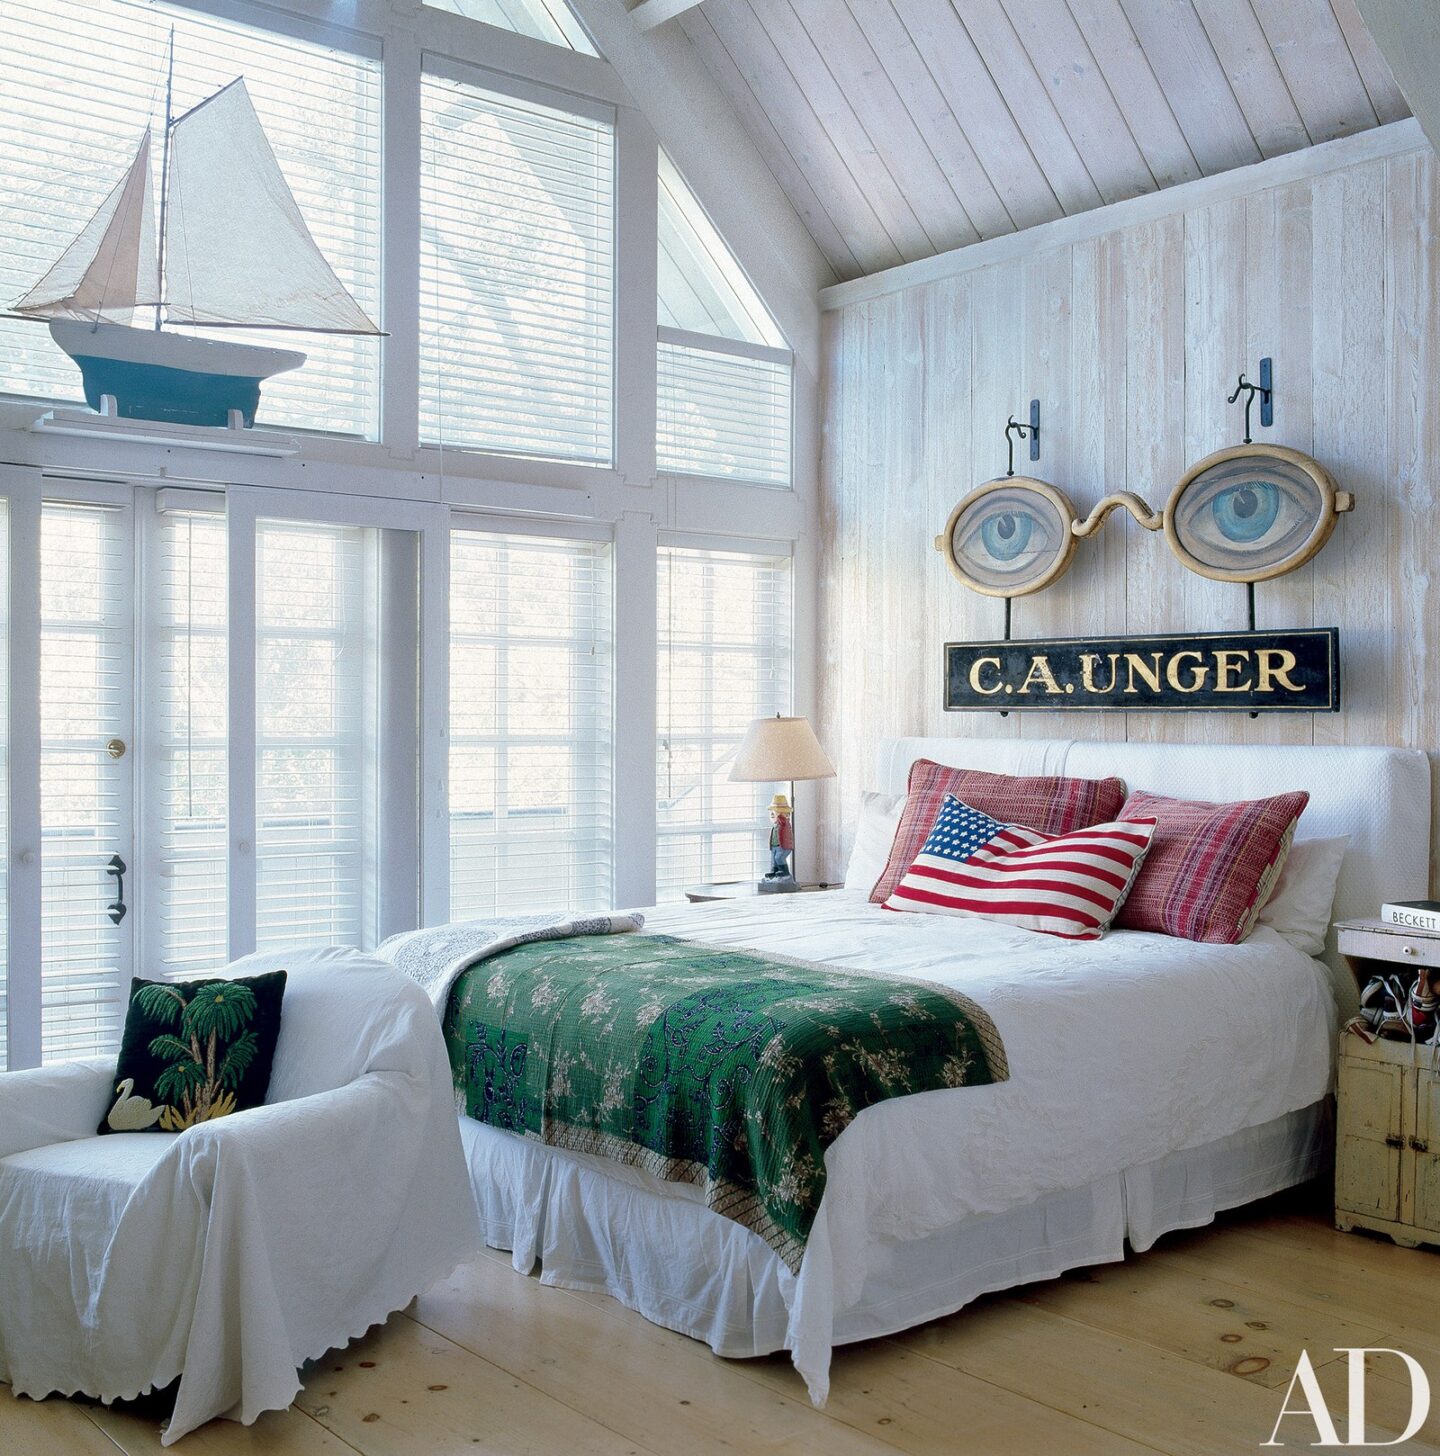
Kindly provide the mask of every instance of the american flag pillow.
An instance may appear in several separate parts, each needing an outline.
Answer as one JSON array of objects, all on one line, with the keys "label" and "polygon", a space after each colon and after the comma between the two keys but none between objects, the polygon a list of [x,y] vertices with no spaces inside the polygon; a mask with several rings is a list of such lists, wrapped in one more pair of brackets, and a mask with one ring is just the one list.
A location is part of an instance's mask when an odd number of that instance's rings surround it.
[{"label": "american flag pillow", "polygon": [[885,908],[991,919],[1064,938],[1098,939],[1114,920],[1146,856],[1156,824],[1154,818],[1114,821],[1055,836],[1001,822],[948,794],[922,849],[885,903]]},{"label": "american flag pillow", "polygon": [[1121,818],[1127,790],[1121,779],[1090,780],[1055,776],[1020,776],[951,767],[923,758],[913,762],[908,777],[907,796],[882,874],[871,889],[870,900],[883,906],[920,850],[948,793],[1005,823],[1020,824],[1052,836]]}]

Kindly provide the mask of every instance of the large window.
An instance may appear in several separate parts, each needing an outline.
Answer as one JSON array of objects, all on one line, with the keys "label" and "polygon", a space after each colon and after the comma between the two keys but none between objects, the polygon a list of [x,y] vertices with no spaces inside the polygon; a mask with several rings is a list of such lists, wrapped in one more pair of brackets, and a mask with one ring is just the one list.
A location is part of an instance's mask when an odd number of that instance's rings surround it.
[{"label": "large window", "polygon": [[451,920],[563,906],[586,911],[610,906],[612,895],[611,685],[613,672],[610,546],[605,542],[491,533],[463,528],[452,533],[450,592],[451,642],[450,673],[451,710],[449,787]]},{"label": "large window", "polygon": [[793,359],[774,320],[670,159],[661,151],[659,169],[658,258],[657,463],[663,473],[714,477],[782,487],[791,485]]},{"label": "large window", "polygon": [[761,824],[775,786],[731,782],[728,777],[736,749],[753,718],[789,711],[792,670],[791,564],[789,557],[673,547],[660,549],[658,582],[658,822],[657,887],[660,900],[678,898],[686,884],[751,878],[761,871],[764,852]]},{"label": "large window", "polygon": [[[660,893],[761,868],[766,787],[730,784],[732,754],[752,716],[790,708],[791,562],[797,505],[774,499],[792,480],[793,355],[739,264],[577,22],[578,0],[362,0],[0,0],[0,309],[29,292],[110,200],[148,129],[158,175],[172,34],[174,110],[182,115],[242,75],[282,173],[320,250],[364,311],[389,333],[380,338],[177,325],[176,332],[304,350],[307,364],[266,382],[255,434],[187,438],[178,427],[40,416],[81,400],[81,375],[39,322],[0,318],[0,432],[13,440],[0,463],[0,1068],[114,1051],[130,976],[202,976],[251,951],[321,942],[367,946],[422,922],[649,899],[656,804]],[[641,198],[658,164],[658,213],[617,216],[617,188]],[[655,356],[650,311],[650,265],[635,228],[659,247]],[[185,219],[172,175],[165,217]],[[278,433],[307,433],[293,457]]]},{"label": "large window", "polygon": [[[153,174],[159,176],[167,46],[174,27],[176,115],[242,74],[263,125],[307,224],[328,261],[371,318],[380,317],[380,70],[379,61],[176,6],[132,0],[6,0],[1,21],[5,62],[0,77],[0,303],[19,298],[49,269],[121,177],[147,125],[154,126]],[[278,376],[263,389],[261,423],[373,437],[378,428],[380,348],[377,339],[225,330],[225,336],[273,345],[293,337],[309,357],[303,369]],[[80,373],[37,322],[0,319],[0,392],[62,400],[80,399]]]},{"label": "large window", "polygon": [[613,456],[614,127],[603,107],[576,113],[577,97],[549,104],[534,93],[494,92],[445,75],[427,74],[422,81],[421,352],[421,434],[431,444],[606,465]]},{"label": "large window", "polygon": [[352,526],[261,520],[256,529],[256,655],[257,745],[256,944],[260,950],[290,943],[371,944],[375,937],[375,889],[369,872],[373,862],[376,756],[378,616],[376,606],[378,563],[376,533]]}]

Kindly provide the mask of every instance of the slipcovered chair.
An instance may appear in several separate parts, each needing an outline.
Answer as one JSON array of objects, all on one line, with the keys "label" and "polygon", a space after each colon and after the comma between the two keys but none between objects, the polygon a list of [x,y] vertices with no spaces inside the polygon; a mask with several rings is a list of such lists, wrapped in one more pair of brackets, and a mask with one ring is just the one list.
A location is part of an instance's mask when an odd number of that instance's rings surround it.
[{"label": "slipcovered chair", "polygon": [[0,1075],[0,1377],[18,1395],[83,1394],[105,1401],[132,1398],[179,1380],[166,1446],[216,1415],[250,1424],[265,1410],[287,1406],[300,1388],[297,1367],[381,1323],[482,1245],[458,1135],[449,1067],[436,1014],[423,991],[388,966],[351,950],[326,949],[248,957],[221,974],[240,976],[284,967],[289,973],[267,1105],[177,1132],[95,1133],[114,1097],[115,1062],[110,1058]]}]

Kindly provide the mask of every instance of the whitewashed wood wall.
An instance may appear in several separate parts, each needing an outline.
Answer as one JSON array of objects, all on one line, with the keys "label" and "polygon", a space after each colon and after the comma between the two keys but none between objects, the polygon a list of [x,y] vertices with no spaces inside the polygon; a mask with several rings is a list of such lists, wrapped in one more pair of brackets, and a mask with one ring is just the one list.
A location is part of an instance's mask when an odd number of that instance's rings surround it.
[{"label": "whitewashed wood wall", "polygon": [[[819,706],[820,728],[839,770],[821,808],[826,872],[842,871],[861,789],[872,785],[876,743],[896,734],[1029,736],[1183,741],[1390,744],[1440,750],[1440,168],[1427,148],[1244,194],[845,306],[827,315],[822,501]],[[1344,711],[1331,715],[1031,713],[946,714],[942,708],[942,643],[1001,636],[1003,604],[963,589],[932,545],[957,499],[1005,469],[1004,421],[1041,399],[1041,461],[1016,466],[1062,487],[1083,515],[1102,495],[1128,487],[1158,508],[1189,463],[1243,437],[1241,410],[1224,402],[1242,368],[1252,379],[1263,354],[1275,360],[1275,427],[1254,437],[1313,453],[1358,500],[1318,559],[1295,574],[1256,588],[1260,627],[1340,626]],[[1211,582],[1183,569],[1164,543],[1119,513],[1081,548],[1059,585],[1014,604],[1016,637],[1241,628],[1246,624],[1244,587]]]}]

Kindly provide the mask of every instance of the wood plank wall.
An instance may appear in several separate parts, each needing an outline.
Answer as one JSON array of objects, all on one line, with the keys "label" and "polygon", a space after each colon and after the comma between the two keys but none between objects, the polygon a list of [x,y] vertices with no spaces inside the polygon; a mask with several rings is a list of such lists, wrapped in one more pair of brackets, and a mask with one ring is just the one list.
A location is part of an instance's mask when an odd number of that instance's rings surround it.
[{"label": "wood plank wall", "polygon": [[[842,873],[861,789],[872,786],[877,743],[898,734],[1060,737],[1172,741],[1387,744],[1424,748],[1440,763],[1440,168],[1428,148],[1240,196],[847,306],[826,316],[818,726],[839,770],[822,795],[822,857],[826,874]],[[1263,354],[1275,359],[1275,427],[1254,436],[1315,454],[1358,499],[1319,558],[1295,574],[1257,587],[1258,625],[1341,627],[1344,710],[1336,716],[1083,713],[946,714],[942,708],[942,643],[1000,636],[1003,605],[962,588],[932,546],[953,504],[976,485],[1005,471],[1004,420],[1042,400],[1041,461],[1020,467],[1063,487],[1082,515],[1103,495],[1128,487],[1159,508],[1188,463],[1243,437],[1241,410],[1224,402],[1241,368],[1253,377]],[[1245,590],[1183,570],[1162,540],[1118,513],[1086,543],[1058,586],[1014,604],[1016,637],[1242,628]]]}]

